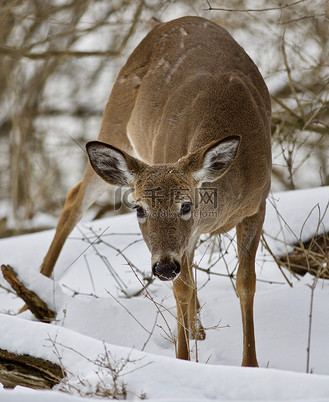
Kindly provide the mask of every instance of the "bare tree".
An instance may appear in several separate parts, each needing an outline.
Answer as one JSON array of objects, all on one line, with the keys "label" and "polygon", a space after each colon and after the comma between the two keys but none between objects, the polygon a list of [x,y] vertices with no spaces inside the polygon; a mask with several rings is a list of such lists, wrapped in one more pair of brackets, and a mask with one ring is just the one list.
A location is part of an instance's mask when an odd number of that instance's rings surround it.
[{"label": "bare tree", "polygon": [[[259,49],[252,56],[264,74],[271,92],[273,109],[273,181],[275,189],[290,189],[323,185],[329,185],[329,112],[329,4],[328,0],[304,0],[283,2],[279,1],[254,1],[242,0],[233,2],[223,1],[220,7],[216,7],[216,1],[212,2],[208,1],[208,9],[217,14],[216,19],[220,22],[225,20],[241,39],[240,43],[253,51]],[[250,46],[249,40],[256,41],[256,45]]]},{"label": "bare tree", "polygon": [[102,113],[113,82],[120,67],[139,40],[158,22],[189,14],[205,16],[226,27],[255,60],[267,82],[272,96],[273,114],[273,189],[291,189],[329,184],[329,53],[329,0],[292,0],[285,2],[278,0],[195,1],[135,0],[101,1],[75,0],[59,3],[54,0],[1,0],[0,8],[0,202],[10,206],[8,227],[18,230],[23,228],[23,223],[32,219],[37,211],[52,212],[62,204],[67,190],[81,177],[86,161],[80,145],[97,136]]},{"label": "bare tree", "polygon": [[[0,23],[2,27],[0,39],[0,91],[1,112],[0,123],[2,163],[0,181],[1,199],[10,201],[11,207],[10,214],[16,228],[20,222],[33,218],[36,210],[49,211],[60,204],[69,185],[65,180],[67,170],[78,165],[71,162],[75,157],[81,159],[81,150],[76,146],[76,142],[84,142],[87,134],[86,130],[99,122],[102,108],[110,89],[116,67],[112,60],[120,57],[136,27],[139,22],[144,6],[144,1],[132,2],[125,0],[113,3],[104,1],[93,4],[86,0],[76,0],[58,5],[53,1],[37,1],[25,2],[16,0],[0,2]],[[108,91],[100,91],[100,85],[108,85]],[[110,63],[110,72],[104,77]],[[81,169],[75,177],[81,176]],[[91,134],[96,137],[97,132]]]}]

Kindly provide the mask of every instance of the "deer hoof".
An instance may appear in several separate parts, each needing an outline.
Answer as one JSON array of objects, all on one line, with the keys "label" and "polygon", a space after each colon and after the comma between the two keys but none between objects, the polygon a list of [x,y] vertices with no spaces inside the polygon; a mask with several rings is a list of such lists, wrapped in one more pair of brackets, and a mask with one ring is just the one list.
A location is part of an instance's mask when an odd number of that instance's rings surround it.
[{"label": "deer hoof", "polygon": [[204,328],[203,327],[199,318],[197,318],[194,326],[191,330],[191,338],[195,340],[205,340],[206,337],[206,333]]}]

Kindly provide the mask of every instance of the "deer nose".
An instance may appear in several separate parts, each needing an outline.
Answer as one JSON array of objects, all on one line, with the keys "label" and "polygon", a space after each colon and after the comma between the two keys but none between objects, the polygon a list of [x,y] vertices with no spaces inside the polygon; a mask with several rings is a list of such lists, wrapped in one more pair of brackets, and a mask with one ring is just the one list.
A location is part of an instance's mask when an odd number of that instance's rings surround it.
[{"label": "deer nose", "polygon": [[163,263],[165,264],[156,263],[153,267],[153,274],[161,280],[164,281],[173,280],[180,272],[180,264],[177,262],[173,262],[169,263]]}]

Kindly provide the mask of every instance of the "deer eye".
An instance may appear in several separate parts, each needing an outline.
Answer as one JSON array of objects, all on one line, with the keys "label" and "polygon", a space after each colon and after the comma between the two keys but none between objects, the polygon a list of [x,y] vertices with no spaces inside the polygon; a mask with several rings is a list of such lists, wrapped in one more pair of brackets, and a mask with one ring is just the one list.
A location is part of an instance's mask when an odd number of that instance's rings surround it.
[{"label": "deer eye", "polygon": [[191,208],[191,202],[184,202],[181,207],[181,214],[184,215],[190,212]]},{"label": "deer eye", "polygon": [[140,205],[136,205],[132,208],[136,209],[137,217],[145,217],[146,214],[144,209]]}]

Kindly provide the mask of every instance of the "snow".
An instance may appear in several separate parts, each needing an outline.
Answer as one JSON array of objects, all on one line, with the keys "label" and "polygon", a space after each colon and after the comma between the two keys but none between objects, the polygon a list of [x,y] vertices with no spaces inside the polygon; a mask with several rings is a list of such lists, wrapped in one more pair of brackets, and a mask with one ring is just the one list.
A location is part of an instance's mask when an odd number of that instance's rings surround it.
[{"label": "snow", "polygon": [[[0,389],[0,401],[81,401],[78,391],[85,395],[95,391],[100,382],[110,388],[112,380],[109,370],[96,363],[103,356],[110,355],[114,363],[127,362],[118,379],[126,384],[128,399],[135,400],[144,393],[149,401],[206,401],[210,400],[261,401],[287,400],[292,401],[329,401],[329,336],[328,281],[319,280],[315,289],[311,331],[310,368],[313,374],[305,374],[306,369],[311,290],[314,279],[310,274],[298,279],[285,272],[293,286],[289,286],[273,259],[263,247],[259,247],[256,264],[257,288],[255,299],[255,330],[259,369],[241,368],[242,344],[242,333],[239,303],[229,277],[212,275],[197,271],[198,294],[202,306],[201,319],[207,334],[206,341],[191,342],[193,363],[175,359],[174,346],[170,338],[176,334],[175,304],[170,283],[165,283],[155,280],[147,289],[147,295],[128,297],[140,290],[143,275],[150,275],[150,255],[142,239],[134,213],[78,225],[67,241],[57,264],[52,280],[39,275],[39,266],[53,236],[54,230],[0,240],[1,263],[12,265],[23,282],[42,297],[57,313],[56,321],[50,325],[35,321],[30,312],[14,315],[23,303],[4,289],[0,287],[0,347],[16,353],[29,353],[63,365],[69,371],[67,381],[61,385],[73,395],[59,393],[59,387],[52,391],[35,391],[18,387],[12,391]],[[264,228],[267,242],[276,254],[289,248],[282,241],[308,240],[317,231],[329,230],[329,215],[328,210],[329,186],[307,190],[276,193],[269,197]],[[223,256],[210,271],[222,275],[233,271],[237,262],[233,230],[221,240],[222,253],[217,247],[211,256],[212,242],[208,240],[198,247],[194,260],[205,268],[215,263],[221,252]],[[0,285],[10,287],[1,276]],[[131,268],[127,261],[132,263],[135,268]]]},{"label": "snow", "polygon": [[265,220],[264,231],[274,238],[274,242],[269,238],[269,243],[273,251],[278,254],[283,254],[287,251],[287,247],[282,243],[298,243],[299,239],[305,241],[310,239],[316,233],[322,233],[329,230],[329,215],[327,210],[329,206],[328,187],[317,188],[280,192],[270,195],[267,204],[268,213]]}]

